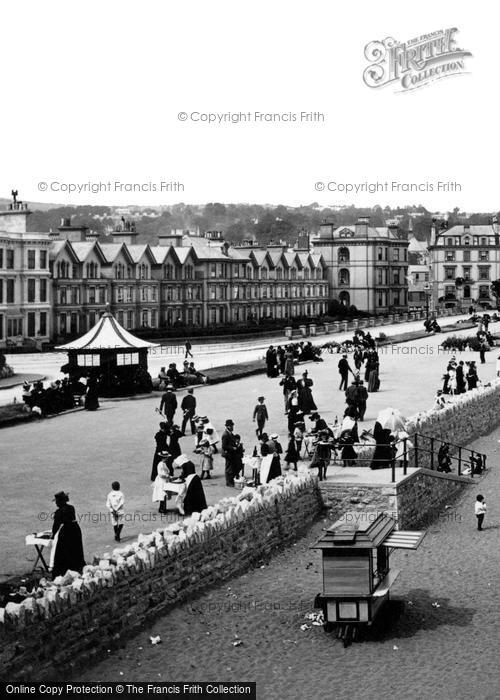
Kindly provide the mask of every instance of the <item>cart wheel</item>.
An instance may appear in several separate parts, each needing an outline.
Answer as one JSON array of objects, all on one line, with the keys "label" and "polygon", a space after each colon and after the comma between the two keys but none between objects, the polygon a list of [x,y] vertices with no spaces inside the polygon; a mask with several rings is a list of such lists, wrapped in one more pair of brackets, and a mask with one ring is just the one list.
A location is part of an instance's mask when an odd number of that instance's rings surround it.
[{"label": "cart wheel", "polygon": [[325,622],[323,625],[324,632],[329,634],[333,632],[335,628],[335,624],[331,622]]}]

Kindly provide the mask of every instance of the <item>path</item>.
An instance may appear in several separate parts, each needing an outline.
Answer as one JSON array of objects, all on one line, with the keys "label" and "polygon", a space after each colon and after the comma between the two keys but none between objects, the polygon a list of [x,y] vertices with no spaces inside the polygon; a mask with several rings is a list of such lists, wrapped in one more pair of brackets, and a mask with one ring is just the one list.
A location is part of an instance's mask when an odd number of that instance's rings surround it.
[{"label": "path", "polygon": [[[234,340],[230,338],[224,343],[195,345],[192,349],[196,366],[201,371],[231,363],[240,363],[263,358],[266,350],[270,344],[276,345],[287,342],[283,336],[282,340],[275,338],[258,338],[254,340]],[[49,381],[64,378],[59,369],[66,361],[64,352],[40,353],[7,355],[7,363],[19,373],[44,373]],[[173,362],[181,366],[184,359],[184,344],[171,345],[167,343],[151,350],[148,359],[149,370],[152,377],[157,376],[161,367]],[[423,330],[423,320],[380,326],[370,329],[375,337],[380,331],[387,335],[414,330]],[[318,336],[315,340],[309,339],[321,345],[329,340],[352,339],[353,331]],[[0,405],[12,401],[15,396],[20,401],[21,395],[20,389],[4,390],[0,395]],[[469,318],[461,314],[460,316],[444,317],[439,321],[444,325],[452,323],[460,319]]]},{"label": "path", "polygon": [[[0,475],[2,486],[2,508],[0,514],[1,575],[27,573],[33,564],[33,553],[24,546],[24,534],[50,528],[53,509],[53,494],[62,489],[69,491],[82,526],[87,559],[113,546],[113,533],[104,504],[111,482],[117,478],[121,483],[127,500],[124,537],[131,538],[160,526],[156,504],[151,504],[150,470],[158,419],[155,409],[159,402],[157,396],[141,400],[104,403],[96,413],[81,411],[47,420],[3,428],[0,434]],[[379,410],[392,404],[408,415],[429,407],[448,357],[437,352],[443,334],[396,346],[387,346],[381,354],[381,391],[370,395],[364,427],[371,428]],[[232,417],[249,453],[256,442],[251,416],[257,396],[265,394],[270,417],[269,432],[277,431],[286,445],[286,421],[283,409],[283,398],[279,380],[260,375],[214,386],[208,385],[195,390],[199,411],[208,414],[220,432],[227,418]],[[325,354],[325,362],[307,365],[314,384],[314,396],[321,412],[329,423],[342,414],[345,406],[343,392],[338,391],[337,355]],[[214,477],[205,487],[209,503],[216,502],[233,491],[225,486],[222,457],[216,457]],[[495,375],[495,353],[487,353],[487,365],[478,367],[480,376],[486,383]],[[180,443],[185,452],[192,455],[193,441],[189,435]]]}]

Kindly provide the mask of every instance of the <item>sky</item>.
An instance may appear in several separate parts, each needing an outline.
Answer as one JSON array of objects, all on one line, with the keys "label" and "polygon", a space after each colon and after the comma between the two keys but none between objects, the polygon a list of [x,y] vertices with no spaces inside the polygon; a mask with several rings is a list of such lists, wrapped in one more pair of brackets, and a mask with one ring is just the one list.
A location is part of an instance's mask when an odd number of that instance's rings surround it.
[{"label": "sky", "polygon": [[[500,207],[500,192],[497,174],[498,149],[497,30],[500,11],[491,2],[423,1],[413,5],[393,1],[336,3],[329,0],[239,0],[184,0],[98,1],[20,0],[3,5],[0,62],[2,84],[0,197],[9,196],[13,187],[25,201],[110,205],[233,202],[374,206],[421,204],[432,210],[497,211]],[[459,74],[434,80],[415,90],[401,89],[401,80],[374,88],[366,86],[362,75],[369,66],[364,46],[389,37],[401,43],[453,27],[455,45],[469,53]],[[300,113],[324,115],[306,119]]]}]

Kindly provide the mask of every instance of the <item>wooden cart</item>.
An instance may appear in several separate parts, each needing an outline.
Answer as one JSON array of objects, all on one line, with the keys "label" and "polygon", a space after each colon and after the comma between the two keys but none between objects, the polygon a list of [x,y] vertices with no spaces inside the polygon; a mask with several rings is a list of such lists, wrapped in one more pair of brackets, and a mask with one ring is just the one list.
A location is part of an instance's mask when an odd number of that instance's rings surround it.
[{"label": "wooden cart", "polygon": [[371,625],[389,597],[391,588],[400,572],[390,568],[390,552],[395,549],[416,549],[426,534],[422,531],[398,531],[394,520],[384,513],[370,512],[348,512],[332,525],[310,548],[322,550],[323,590],[316,598],[316,606],[323,609],[326,632],[336,628],[346,647],[354,640],[360,626]]}]

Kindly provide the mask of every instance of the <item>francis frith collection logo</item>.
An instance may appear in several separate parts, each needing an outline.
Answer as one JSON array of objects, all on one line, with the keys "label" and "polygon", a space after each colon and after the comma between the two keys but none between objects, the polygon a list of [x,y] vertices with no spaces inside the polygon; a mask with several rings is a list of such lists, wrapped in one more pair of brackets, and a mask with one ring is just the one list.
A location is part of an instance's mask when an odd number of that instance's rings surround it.
[{"label": "francis frith collection logo", "polygon": [[473,54],[456,46],[455,36],[458,28],[449,28],[422,35],[404,42],[388,37],[381,41],[373,41],[365,46],[364,54],[370,65],[364,70],[363,79],[366,85],[371,88],[379,88],[391,84],[398,88],[398,91],[405,92],[426,86],[438,80],[466,72],[465,59]]}]

